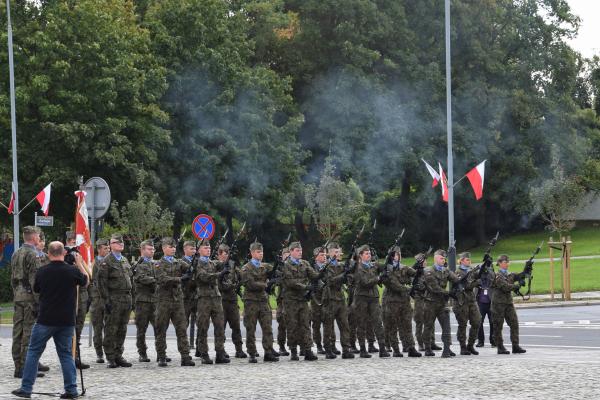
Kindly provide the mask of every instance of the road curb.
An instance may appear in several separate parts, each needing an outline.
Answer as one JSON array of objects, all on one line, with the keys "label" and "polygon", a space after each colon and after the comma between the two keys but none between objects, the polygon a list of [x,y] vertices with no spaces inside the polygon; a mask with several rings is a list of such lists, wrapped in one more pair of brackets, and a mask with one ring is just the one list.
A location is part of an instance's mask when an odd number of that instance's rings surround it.
[{"label": "road curb", "polygon": [[532,303],[515,303],[515,308],[522,309],[547,308],[560,307],[568,307],[587,306],[600,305],[600,300],[583,300],[579,301],[544,302]]}]

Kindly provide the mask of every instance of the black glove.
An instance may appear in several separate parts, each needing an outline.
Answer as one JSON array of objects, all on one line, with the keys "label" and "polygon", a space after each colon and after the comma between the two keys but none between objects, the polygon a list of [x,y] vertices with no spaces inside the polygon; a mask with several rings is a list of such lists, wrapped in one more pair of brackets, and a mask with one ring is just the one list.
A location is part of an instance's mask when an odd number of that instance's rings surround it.
[{"label": "black glove", "polygon": [[491,256],[489,255],[491,254],[485,254],[483,260],[484,263],[489,263],[490,265],[493,261]]},{"label": "black glove", "polygon": [[531,273],[533,269],[533,265],[534,261],[532,259],[531,261],[527,261],[525,265],[524,271],[525,273],[529,274]]},{"label": "black glove", "polygon": [[189,271],[183,274],[182,273],[181,280],[182,282],[186,282],[190,280],[192,276],[191,271],[190,273]]},{"label": "black glove", "polygon": [[112,308],[113,308],[111,303],[105,303],[104,308],[106,314],[111,314],[112,310]]},{"label": "black glove", "polygon": [[223,279],[224,276],[230,273],[230,270],[228,268],[224,268],[219,274],[219,278],[222,279]]}]

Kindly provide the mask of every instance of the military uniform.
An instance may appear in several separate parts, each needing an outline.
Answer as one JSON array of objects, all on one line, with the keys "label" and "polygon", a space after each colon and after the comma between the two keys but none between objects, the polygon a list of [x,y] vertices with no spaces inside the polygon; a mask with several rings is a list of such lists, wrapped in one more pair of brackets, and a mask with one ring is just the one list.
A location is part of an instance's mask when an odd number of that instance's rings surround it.
[{"label": "military uniform", "polygon": [[135,268],[134,278],[135,288],[135,313],[136,335],[136,346],[140,357],[140,361],[149,362],[147,355],[146,334],[148,326],[151,323],[156,338],[155,314],[157,301],[157,295],[156,262],[150,258],[141,257]]},{"label": "military uniform", "polygon": [[334,351],[336,340],[334,322],[336,322],[340,333],[340,340],[342,348],[342,354],[343,358],[354,358],[354,356],[350,351],[350,330],[348,320],[348,309],[343,291],[343,288],[346,276],[344,273],[344,266],[335,260],[328,262],[326,273],[324,279],[326,283],[322,295],[322,308],[324,323],[324,344],[326,352],[330,358]]},{"label": "military uniform", "polygon": [[253,259],[242,267],[240,275],[241,282],[245,289],[243,294],[244,308],[244,324],[246,331],[246,346],[252,360],[257,352],[255,340],[255,334],[257,322],[259,323],[262,331],[262,344],[265,355],[265,360],[278,361],[273,359],[274,352],[273,347],[272,320],[272,314],[266,290],[267,284],[267,278],[273,268],[271,265]]},{"label": "military uniform", "polygon": [[366,336],[368,331],[372,329],[379,344],[380,357],[386,357],[390,355],[385,351],[381,307],[379,301],[379,292],[378,288],[379,278],[379,274],[376,267],[369,264],[364,264],[360,261],[357,266],[353,277],[355,287],[354,294],[354,298],[352,306],[358,323],[357,332],[361,355],[362,358],[367,357],[367,351],[365,345]]},{"label": "military uniform", "polygon": [[[457,298],[453,302],[453,311],[458,322],[457,339],[461,347],[461,355],[473,354],[477,355],[478,353],[474,348],[474,344],[478,333],[481,317],[475,297],[475,289],[480,285],[480,280],[472,273],[469,274],[470,268],[462,265],[460,265],[455,274],[462,280],[467,277],[464,283],[464,291],[458,293]],[[468,343],[466,333],[467,323],[470,324]]]},{"label": "military uniform", "polygon": [[187,336],[187,324],[184,313],[183,294],[181,286],[182,277],[188,270],[187,265],[179,260],[169,256],[164,256],[159,262],[155,272],[155,277],[157,285],[157,302],[155,316],[155,328],[156,336],[155,345],[157,354],[159,361],[159,366],[166,366],[166,333],[170,322],[172,322],[176,333],[178,350],[181,356],[182,365],[194,365],[189,354],[189,344]]},{"label": "military uniform", "polygon": [[442,328],[442,339],[444,346],[443,357],[455,355],[450,349],[451,341],[451,333],[449,311],[448,301],[449,293],[446,289],[449,281],[458,282],[459,278],[452,272],[445,267],[436,265],[425,269],[424,274],[425,293],[424,298],[425,302],[424,313],[424,329],[423,333],[424,343],[426,351],[425,355],[435,355],[432,351],[432,339],[434,332],[434,326],[436,317]]},{"label": "military uniform", "polygon": [[215,338],[215,349],[218,363],[230,362],[224,355],[224,320],[222,300],[218,285],[218,280],[222,277],[221,272],[218,271],[216,263],[211,260],[207,257],[200,257],[197,268],[194,272],[194,278],[198,291],[197,318],[197,348],[203,360],[202,363],[212,363],[208,355],[207,333],[212,319]]},{"label": "military uniform", "polygon": [[294,260],[290,257],[285,262],[283,268],[281,282],[283,290],[283,305],[285,312],[285,319],[288,332],[288,341],[292,354],[292,359],[297,359],[297,346],[299,346],[304,353],[306,361],[316,359],[311,350],[312,342],[310,335],[310,311],[307,299],[305,299],[305,295],[309,287],[309,281],[316,279],[318,275],[306,260]]},{"label": "military uniform", "polygon": [[93,333],[93,343],[97,357],[97,362],[104,362],[103,357],[103,348],[102,348],[104,324],[104,304],[98,288],[98,268],[104,257],[97,256],[93,265],[92,272],[92,279],[89,293],[91,300],[90,314]]},{"label": "military uniform", "polygon": [[[232,340],[236,349],[236,357],[244,358],[245,354],[242,349],[243,344],[240,326],[240,314],[237,291],[240,284],[240,271],[232,260],[227,260],[228,266],[230,273],[219,281],[219,291],[222,297],[222,302],[224,321],[224,328],[228,323],[232,333]],[[217,267],[220,272],[225,268],[224,263],[220,263]]]},{"label": "military uniform", "polygon": [[[182,283],[182,287],[184,303],[184,309],[186,321],[188,325],[192,323],[190,320],[193,314],[194,318],[197,311],[197,304],[198,300],[197,293],[197,288],[194,281],[190,279]],[[180,261],[187,265],[188,269],[191,267],[192,257],[188,256],[183,256]]]},{"label": "military uniform", "polygon": [[133,274],[131,266],[124,256],[111,252],[103,259],[98,268],[98,289],[103,303],[105,307],[105,321],[103,344],[104,352],[109,363],[109,367],[122,364],[127,364],[122,355],[124,351],[124,343],[127,331],[127,326],[132,308],[132,282]]},{"label": "military uniform", "polygon": [[[422,273],[416,283],[413,291],[414,299],[414,311],[415,333],[419,348],[419,350],[425,350],[425,342],[423,334],[424,332],[424,324],[425,302],[424,298],[425,292],[424,276]],[[435,326],[433,332],[431,332],[429,340],[432,342],[432,349],[439,349],[435,343]]]},{"label": "military uniform", "polygon": [[[354,279],[354,274],[348,274],[346,278],[347,282],[347,291],[348,295],[347,299],[348,305],[348,320],[350,332],[350,347],[353,353],[358,353],[358,349],[356,348],[356,344],[358,336],[357,333],[360,325],[360,321],[355,309],[352,305],[354,301],[355,288]],[[373,328],[369,325],[366,332],[366,338],[370,348],[373,348],[375,340],[375,336]]]},{"label": "military uniform", "polygon": [[503,325],[505,319],[510,329],[510,336],[514,353],[526,352],[519,345],[519,327],[517,314],[513,303],[512,292],[516,289],[520,288],[520,284],[518,281],[518,275],[509,273],[505,270],[499,269],[498,273],[496,273],[493,282],[492,301],[491,306],[492,318],[494,329],[494,341],[498,348],[498,353],[504,354],[509,352],[504,348],[502,335]]},{"label": "military uniform", "polygon": [[413,310],[410,301],[410,291],[413,278],[416,274],[415,270],[407,266],[398,263],[386,265],[387,270],[383,280],[385,287],[382,298],[382,302],[384,311],[384,326],[388,343],[394,352],[394,356],[398,357],[403,356],[399,348],[398,335],[399,333],[403,348],[409,351],[409,356],[417,357],[421,355],[416,351],[414,339],[412,331],[412,322]]},{"label": "military uniform", "polygon": [[[310,316],[313,342],[315,343],[320,354],[324,354],[323,347],[324,341],[322,341],[321,328],[323,324],[324,320],[322,305],[323,288],[324,288],[323,282],[320,280],[316,283],[316,287],[311,296],[310,303]],[[316,262],[313,267],[316,272],[319,273],[325,265],[319,265]]]},{"label": "military uniform", "polygon": [[277,330],[277,342],[279,346],[279,353],[286,353],[285,347],[287,335],[287,329],[285,317],[285,313],[282,294],[283,291],[280,283],[277,287],[276,304],[277,304],[276,313],[276,319],[278,327]]},{"label": "military uniform", "polygon": [[35,275],[40,266],[40,262],[37,251],[34,246],[25,243],[13,255],[11,261],[11,284],[13,291],[14,310],[13,319],[12,342],[12,356],[15,367],[15,375],[20,374],[23,369],[27,352],[32,329],[37,317],[38,305],[38,296],[34,294],[32,289],[35,281]]}]

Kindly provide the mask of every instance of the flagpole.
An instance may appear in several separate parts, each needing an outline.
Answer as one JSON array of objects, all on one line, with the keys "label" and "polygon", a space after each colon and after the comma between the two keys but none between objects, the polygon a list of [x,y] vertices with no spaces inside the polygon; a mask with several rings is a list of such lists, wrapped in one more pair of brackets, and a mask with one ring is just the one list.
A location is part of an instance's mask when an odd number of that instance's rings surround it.
[{"label": "flagpole", "polygon": [[10,94],[11,112],[12,149],[13,186],[14,198],[14,207],[13,220],[14,238],[13,236],[15,250],[20,247],[19,228],[19,202],[18,185],[17,162],[16,122],[16,115],[14,73],[13,46],[12,27],[10,13],[10,0],[6,0],[7,14],[8,47],[9,65]]},{"label": "flagpole", "polygon": [[[450,19],[450,0],[445,0],[445,46],[446,76],[446,91],[447,125],[447,146],[448,182],[454,182],[453,173],[452,131],[451,96],[451,49],[450,42],[451,38]],[[448,259],[449,267],[453,272],[456,268],[456,254],[454,234],[454,204],[453,185],[448,185],[448,230],[449,236]]]},{"label": "flagpole", "polygon": [[455,186],[459,183],[465,178],[466,178],[466,175],[464,175],[464,176],[454,183],[452,186]]}]

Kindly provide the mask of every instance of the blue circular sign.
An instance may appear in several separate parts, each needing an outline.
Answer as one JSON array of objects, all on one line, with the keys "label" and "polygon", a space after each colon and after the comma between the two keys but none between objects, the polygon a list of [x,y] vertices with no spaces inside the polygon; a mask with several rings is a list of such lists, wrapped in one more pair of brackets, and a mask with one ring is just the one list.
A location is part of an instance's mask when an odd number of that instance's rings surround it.
[{"label": "blue circular sign", "polygon": [[216,227],[213,218],[205,214],[201,214],[196,216],[192,224],[192,232],[195,237],[199,240],[206,239],[210,240],[214,237]]}]

